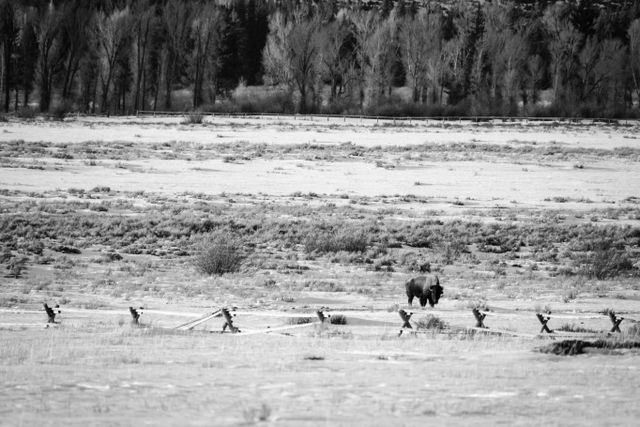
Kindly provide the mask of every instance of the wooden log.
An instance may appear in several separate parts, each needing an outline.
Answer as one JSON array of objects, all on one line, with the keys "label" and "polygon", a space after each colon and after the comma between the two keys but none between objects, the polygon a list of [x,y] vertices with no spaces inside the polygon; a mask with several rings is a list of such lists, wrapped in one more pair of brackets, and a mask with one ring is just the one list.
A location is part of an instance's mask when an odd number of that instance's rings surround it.
[{"label": "wooden log", "polygon": [[215,317],[219,317],[223,311],[219,309],[198,319],[192,320],[174,328],[177,329],[186,330],[190,330],[199,325]]},{"label": "wooden log", "polygon": [[264,329],[260,330],[255,330],[246,332],[242,332],[238,334],[244,336],[258,334],[262,334],[277,333],[281,331],[302,328],[309,327],[314,325],[314,323],[305,323],[307,324],[290,325],[273,328]]}]

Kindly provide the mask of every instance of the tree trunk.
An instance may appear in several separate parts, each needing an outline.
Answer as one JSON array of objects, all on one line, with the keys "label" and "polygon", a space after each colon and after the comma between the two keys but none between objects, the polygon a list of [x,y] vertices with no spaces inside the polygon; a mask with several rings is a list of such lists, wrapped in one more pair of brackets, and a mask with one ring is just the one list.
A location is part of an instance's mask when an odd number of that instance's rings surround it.
[{"label": "tree trunk", "polygon": [[41,77],[40,98],[40,112],[46,112],[49,110],[50,102],[50,98],[51,92],[50,94],[49,75],[48,77],[49,72],[45,69]]},{"label": "tree trunk", "polygon": [[165,77],[165,109],[170,110],[172,105],[171,94],[171,89],[172,85],[174,54],[169,51],[169,56],[167,62]]},{"label": "tree trunk", "polygon": [[[146,51],[149,29],[149,22],[147,21],[143,38],[139,33],[137,40],[138,50],[138,55],[137,66],[138,64],[136,83],[134,103],[134,109],[140,109],[140,100],[141,82],[143,81],[145,73]],[[142,98],[144,101],[144,88],[142,91]],[[141,103],[144,105],[144,102]]]},{"label": "tree trunk", "polygon": [[306,113],[306,99],[307,95],[306,86],[307,85],[303,84],[299,86],[300,93],[299,108],[299,112],[303,114]]},{"label": "tree trunk", "polygon": [[11,62],[12,49],[11,48],[11,40],[5,40],[4,47],[4,62],[5,68],[4,81],[5,79],[4,88],[5,92],[4,109],[5,113],[9,111],[10,102],[11,80],[12,71]]},{"label": "tree trunk", "polygon": [[147,81],[146,70],[144,70],[142,76],[142,84],[141,97],[140,108],[145,109],[146,109],[146,94],[147,90],[146,87]]}]

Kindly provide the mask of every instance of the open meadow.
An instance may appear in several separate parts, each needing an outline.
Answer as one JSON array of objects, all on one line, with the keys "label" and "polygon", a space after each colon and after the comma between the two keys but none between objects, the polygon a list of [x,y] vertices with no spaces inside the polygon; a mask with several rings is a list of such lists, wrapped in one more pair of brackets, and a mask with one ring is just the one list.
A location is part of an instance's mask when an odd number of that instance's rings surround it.
[{"label": "open meadow", "polygon": [[[5,119],[0,125],[0,426],[61,425],[329,425],[333,426],[468,425],[637,425],[640,410],[640,294],[640,122],[606,123],[411,121],[288,116],[266,118],[205,116],[202,123],[191,124],[183,117],[71,117],[62,121]],[[403,283],[429,269],[438,276],[445,292],[435,308],[408,307]],[[584,354],[566,356],[539,351],[568,338],[606,341],[606,348],[585,347]],[[224,319],[217,316],[189,330],[175,328],[226,306],[241,333],[221,332]],[[42,303],[60,307],[55,324],[48,324]],[[400,308],[412,312],[412,330],[401,331]],[[486,313],[487,332],[476,328],[472,308]],[[541,333],[537,312],[550,317],[551,334]],[[131,324],[130,306],[142,312],[139,326]],[[625,318],[614,333],[609,314]],[[322,325],[316,315],[318,309],[331,316]]]}]

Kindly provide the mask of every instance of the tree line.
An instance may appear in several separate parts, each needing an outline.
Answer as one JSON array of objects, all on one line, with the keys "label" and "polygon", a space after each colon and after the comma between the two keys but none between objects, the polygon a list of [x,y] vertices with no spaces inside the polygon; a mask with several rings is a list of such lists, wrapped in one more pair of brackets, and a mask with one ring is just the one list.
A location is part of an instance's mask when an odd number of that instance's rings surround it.
[{"label": "tree line", "polygon": [[37,107],[41,112],[60,109],[93,113],[126,114],[139,110],[181,110],[364,113],[396,115],[464,115],[469,114],[593,116],[633,116],[639,114],[640,86],[640,1],[534,0],[473,1],[447,0],[314,1],[310,0],[50,0],[0,0],[0,103],[5,112]]}]

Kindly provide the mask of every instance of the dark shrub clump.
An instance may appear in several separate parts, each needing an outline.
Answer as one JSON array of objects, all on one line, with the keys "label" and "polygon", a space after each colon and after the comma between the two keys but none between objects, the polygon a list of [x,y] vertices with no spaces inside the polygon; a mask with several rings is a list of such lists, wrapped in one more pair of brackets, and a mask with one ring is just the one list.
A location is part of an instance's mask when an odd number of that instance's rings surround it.
[{"label": "dark shrub clump", "polygon": [[215,233],[206,241],[202,244],[198,254],[196,255],[195,262],[196,268],[201,272],[208,275],[221,275],[227,273],[238,271],[244,258],[242,251],[242,246],[240,241],[232,235],[225,233]]}]

